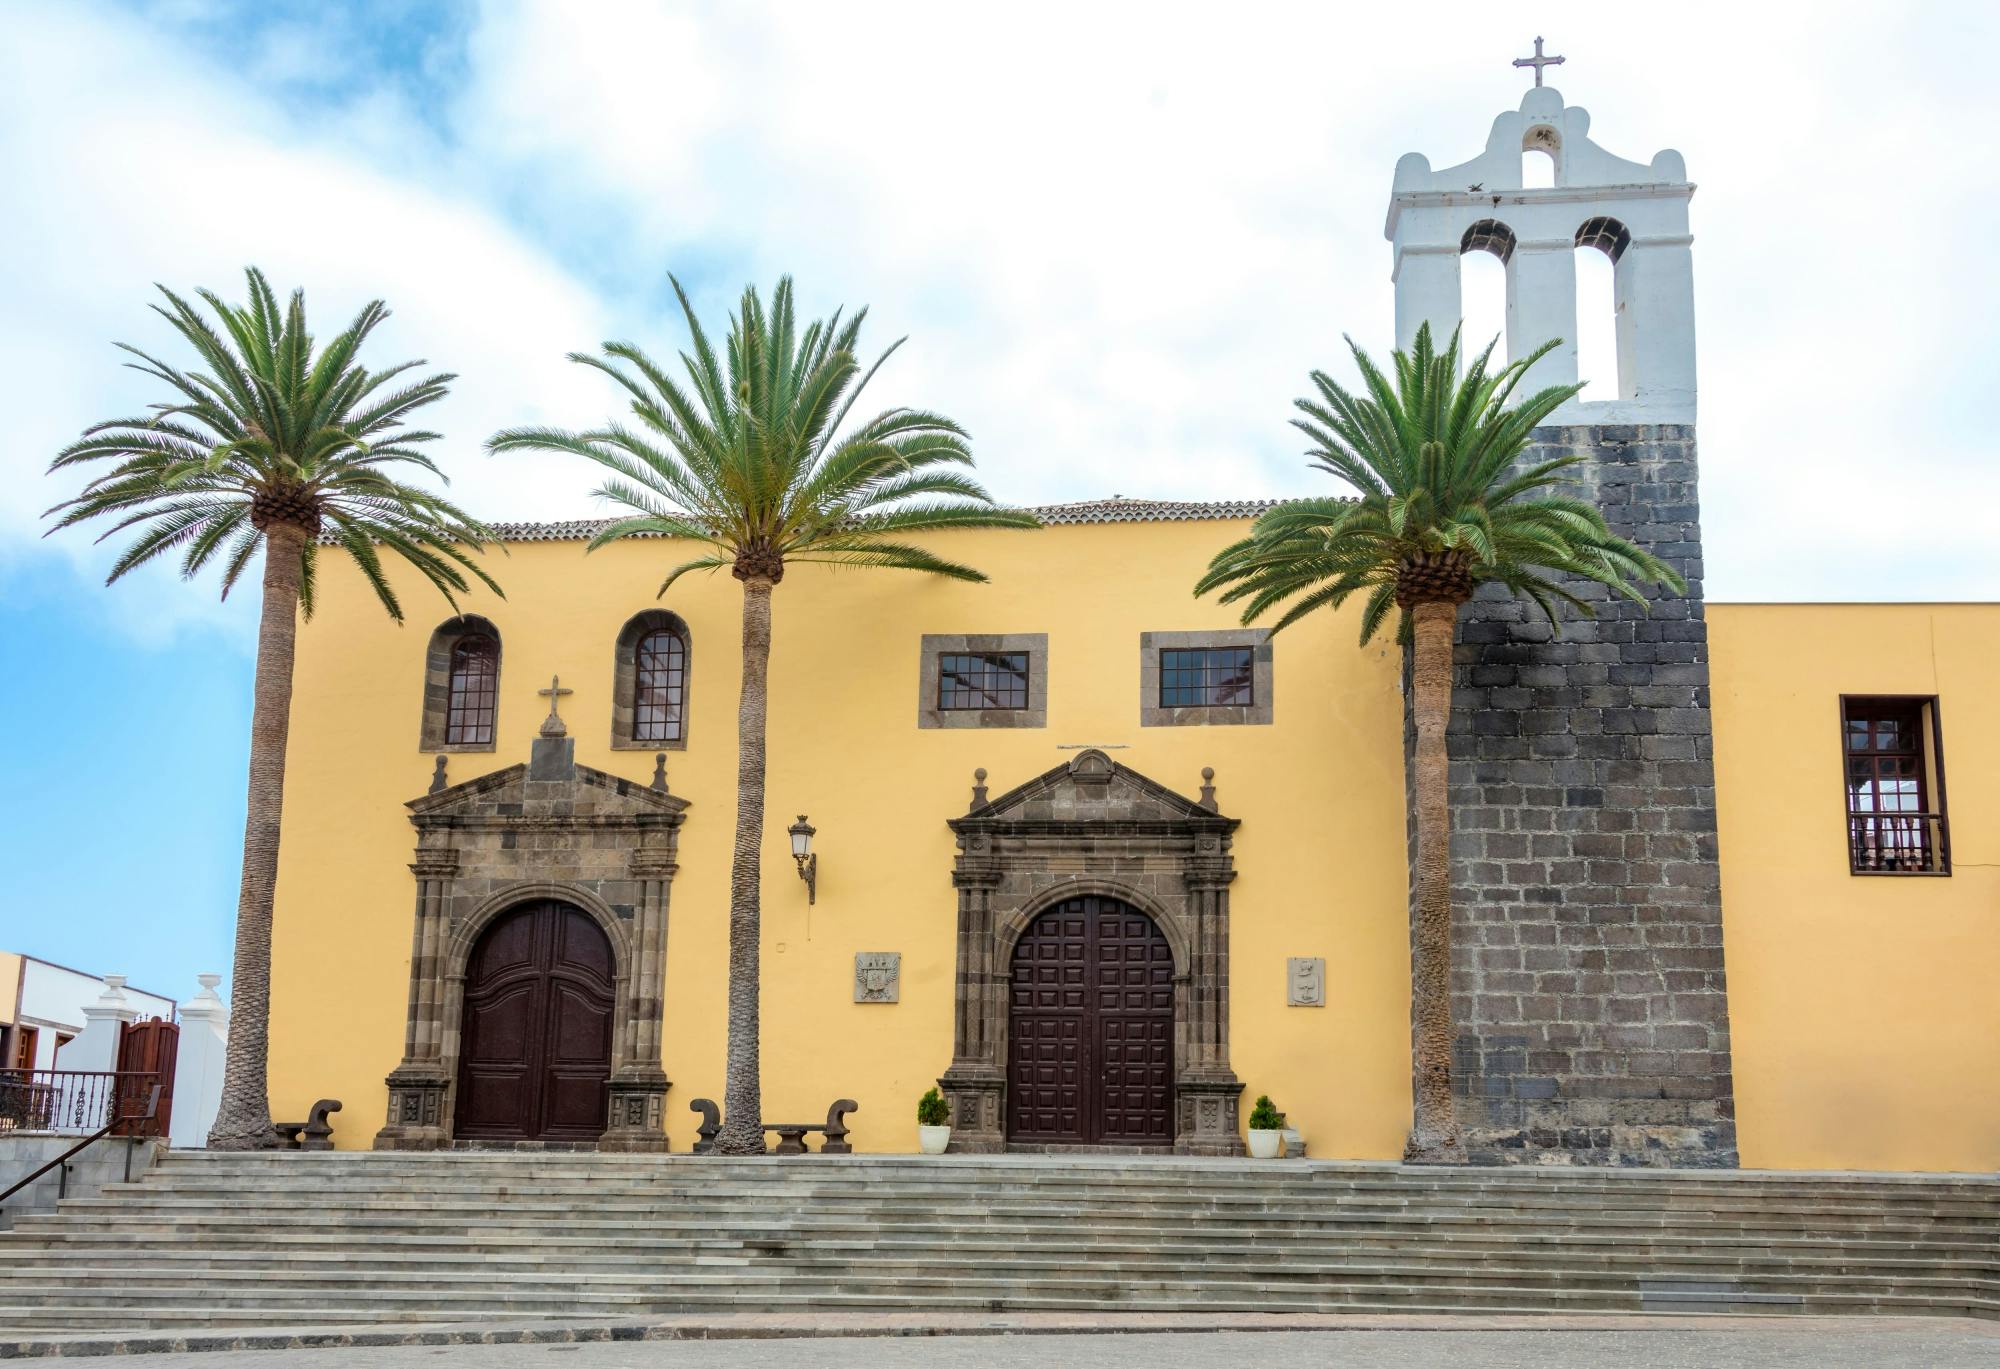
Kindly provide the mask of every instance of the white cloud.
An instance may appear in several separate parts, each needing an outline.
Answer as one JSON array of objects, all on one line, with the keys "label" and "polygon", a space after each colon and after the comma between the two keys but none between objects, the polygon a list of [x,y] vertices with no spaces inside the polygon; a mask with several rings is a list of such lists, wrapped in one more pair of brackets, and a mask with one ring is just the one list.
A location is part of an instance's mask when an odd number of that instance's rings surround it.
[{"label": "white cloud", "polygon": [[[281,289],[305,283],[313,325],[323,336],[341,328],[368,297],[386,297],[394,313],[370,343],[376,365],[418,356],[461,374],[450,398],[425,415],[448,436],[440,451],[460,498],[475,507],[534,513],[579,506],[579,473],[541,462],[488,460],[478,444],[502,424],[549,420],[598,402],[598,389],[561,358],[565,349],[602,332],[603,311],[591,293],[482,207],[370,169],[342,146],[340,129],[302,127],[277,102],[252,94],[136,22],[99,14],[44,10],[6,13],[10,42],[0,57],[0,163],[21,190],[0,220],[0,251],[10,263],[0,321],[0,364],[19,387],[0,492],[0,544],[35,535],[41,510],[75,489],[81,476],[41,477],[48,459],[92,420],[135,411],[158,397],[152,383],[121,368],[113,338],[177,356],[177,339],[147,308],[155,280],[183,292],[201,284],[240,299],[242,266],[258,263]],[[115,593],[116,612],[149,631],[186,616],[236,622],[236,614],[214,607],[214,584],[180,586],[169,573],[142,576]],[[101,574],[109,555],[73,532],[50,541]]]},{"label": "white cloud", "polygon": [[[20,15],[0,158],[39,193],[0,232],[0,246],[38,268],[0,323],[5,358],[25,358],[38,397],[28,424],[44,450],[111,402],[106,338],[146,338],[137,308],[147,279],[223,282],[247,258],[311,286],[321,316],[380,292],[399,310],[381,356],[425,353],[467,375],[447,416],[460,492],[497,518],[582,512],[587,471],[476,456],[490,428],[536,414],[582,423],[606,413],[614,396],[558,359],[612,331],[668,353],[680,339],[660,281],[669,268],[698,283],[703,311],[719,313],[743,282],[795,271],[809,307],[870,303],[876,344],[911,333],[879,396],[942,407],[973,428],[987,482],[1016,501],[1136,493],[1223,497],[1313,489],[1285,420],[1311,366],[1343,366],[1342,332],[1380,349],[1392,326],[1382,215],[1395,158],[1416,149],[1440,166],[1472,154],[1524,83],[1505,63],[1531,39],[1511,13],[1196,6],[701,6],[490,3],[470,25],[461,86],[440,93],[439,127],[420,127],[393,93],[357,86],[338,127],[300,127],[266,81],[252,90],[133,20]],[[1710,593],[1731,598],[2000,595],[2000,498],[1978,402],[2000,354],[1980,307],[1999,283],[1982,235],[2000,208],[2000,173],[1983,142],[2000,109],[1981,64],[1999,33],[1984,6],[1926,8],[1884,30],[1826,6],[1731,6],[1722,30],[1689,5],[1671,15],[1577,4],[1538,17],[1569,62],[1552,82],[1594,113],[1593,135],[1627,157],[1679,147],[1694,174]],[[1934,555],[1938,488],[1964,522],[1949,560]],[[259,70],[297,69],[296,38],[272,46]],[[27,519],[0,505],[0,537]]]}]

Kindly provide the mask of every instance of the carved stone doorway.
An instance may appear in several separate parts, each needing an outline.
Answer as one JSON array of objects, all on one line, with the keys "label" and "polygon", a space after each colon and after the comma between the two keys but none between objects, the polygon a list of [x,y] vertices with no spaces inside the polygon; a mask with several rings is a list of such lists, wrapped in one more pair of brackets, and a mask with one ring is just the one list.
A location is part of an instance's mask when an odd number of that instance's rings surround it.
[{"label": "carved stone doorway", "polygon": [[611,1066],[616,966],[610,939],[582,909],[560,900],[537,900],[504,913],[482,933],[467,962],[454,1133],[458,1139],[484,1141],[596,1142],[605,1129]]},{"label": "carved stone doorway", "polygon": [[[957,836],[958,957],[953,1059],[938,1083],[952,1105],[952,1151],[996,1152],[1020,1145],[1166,1145],[1183,1154],[1241,1155],[1237,1110],[1242,1086],[1229,1065],[1229,885],[1234,876],[1231,842],[1237,820],[1219,814],[1207,783],[1198,800],[1185,797],[1094,750],[1089,750],[990,801],[980,771],[970,811],[949,824]],[[1066,954],[1074,947],[1086,974],[1112,967],[1144,1007],[1130,1015],[1062,1008],[1059,975],[1049,1013],[1015,1013],[1017,990],[1035,991],[1032,979],[1016,980],[1016,966],[1036,964],[1045,947]],[[1049,1100],[1012,1098],[1017,1068],[1039,1083],[1049,1060],[1056,1066]],[[1116,1032],[1121,1038],[1108,1057],[1087,1032]],[[1103,1088],[1106,1063],[1115,1071],[1116,1106]],[[1017,1028],[1037,1032],[1037,1044],[1014,1046]],[[1064,1048],[1073,1058],[1067,1083],[1060,1067]],[[1170,1118],[1163,1131],[1152,1111],[1157,1102]],[[1099,918],[1094,951],[1087,920]]]},{"label": "carved stone doorway", "polygon": [[1009,1145],[1171,1145],[1173,1140],[1174,970],[1172,947],[1156,924],[1138,909],[1112,898],[1086,896],[1067,900],[1041,913],[1016,942],[1012,965],[1009,1026],[1008,1135]]}]

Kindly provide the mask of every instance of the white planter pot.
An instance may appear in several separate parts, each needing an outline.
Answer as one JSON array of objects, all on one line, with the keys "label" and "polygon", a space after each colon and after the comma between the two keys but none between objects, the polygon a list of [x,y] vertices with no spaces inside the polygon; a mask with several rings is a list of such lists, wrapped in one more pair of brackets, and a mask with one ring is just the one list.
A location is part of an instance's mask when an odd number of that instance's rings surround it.
[{"label": "white planter pot", "polygon": [[939,1155],[945,1153],[952,1129],[947,1125],[936,1126],[918,1125],[918,1134],[920,1153],[927,1155]]},{"label": "white planter pot", "polygon": [[1247,1131],[1249,1153],[1252,1158],[1261,1159],[1275,1159],[1280,1155],[1282,1144],[1282,1132],[1276,1129],[1253,1129]]}]

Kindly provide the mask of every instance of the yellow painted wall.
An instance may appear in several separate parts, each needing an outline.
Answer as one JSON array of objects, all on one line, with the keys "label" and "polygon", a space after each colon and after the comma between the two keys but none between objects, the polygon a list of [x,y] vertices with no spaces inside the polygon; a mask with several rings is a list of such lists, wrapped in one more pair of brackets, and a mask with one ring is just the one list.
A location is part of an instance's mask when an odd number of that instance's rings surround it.
[{"label": "yellow painted wall", "polygon": [[[776,592],[764,902],[763,1070],[766,1118],[815,1120],[837,1095],[859,1099],[852,1140],[863,1150],[914,1150],[914,1101],[950,1063],[956,908],[948,818],[965,811],[974,767],[987,767],[995,794],[1071,757],[1061,744],[1117,745],[1113,758],[1191,796],[1212,765],[1223,812],[1241,819],[1232,900],[1232,1061],[1250,1099],[1265,1091],[1308,1133],[1315,1154],[1386,1159],[1399,1153],[1409,1114],[1407,913],[1400,707],[1393,645],[1357,649],[1353,614],[1288,630],[1276,643],[1273,726],[1140,728],[1139,633],[1234,625],[1231,612],[1188,592],[1210,554],[1248,526],[1240,521],[1108,524],[937,536],[926,545],[987,570],[994,583],[970,587],[897,572],[795,568]],[[449,612],[426,587],[399,579],[412,621],[397,629],[338,558],[326,557],[318,615],[301,630],[274,955],[273,1108],[295,1116],[322,1095],[343,1098],[338,1143],[365,1147],[384,1118],[384,1077],[401,1056],[414,892],[406,801],[426,792],[434,758],[417,749],[424,656],[431,628]],[[733,814],[740,590],[726,574],[685,579],[664,602],[691,626],[689,748],[669,755],[672,790],[691,801],[671,903],[664,1034],[669,1133],[676,1150],[693,1140],[687,1099],[722,1096],[728,846]],[[613,640],[630,615],[649,607],[675,547],[643,540],[585,556],[580,543],[519,543],[490,563],[510,597],[466,602],[499,626],[504,644],[496,753],[451,756],[452,782],[524,761],[547,704],[534,693],[560,672],[579,762],[644,782],[653,754],[608,748]],[[1047,632],[1050,646],[1047,729],[919,730],[916,719],[921,634]],[[856,951],[903,952],[901,1003],[854,1005],[851,962]],[[819,898],[810,909],[789,857],[785,826],[801,811],[818,827]],[[1328,1007],[1285,1006],[1286,957],[1325,956]]]},{"label": "yellow painted wall", "polygon": [[[22,971],[22,957],[16,953],[0,952],[0,1024],[12,1024],[16,1019]],[[11,1066],[11,1061],[0,1062],[0,1067]]]},{"label": "yellow painted wall", "polygon": [[[1712,605],[1709,610],[1725,938],[1742,1162],[1747,1166],[1983,1170],[2000,1168],[2000,784],[2000,605]],[[1849,875],[1846,848],[1839,699],[1842,694],[1936,694],[1939,702],[1954,870],[1948,878]]]}]

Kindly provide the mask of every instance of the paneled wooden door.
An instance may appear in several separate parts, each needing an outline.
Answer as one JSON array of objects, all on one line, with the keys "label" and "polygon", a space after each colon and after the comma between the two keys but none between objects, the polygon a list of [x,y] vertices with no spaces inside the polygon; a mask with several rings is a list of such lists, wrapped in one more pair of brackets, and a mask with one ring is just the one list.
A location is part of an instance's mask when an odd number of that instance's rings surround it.
[{"label": "paneled wooden door", "polygon": [[596,1141],[606,1129],[615,979],[614,957],[607,937],[590,916],[573,905],[553,900],[526,904],[501,916],[484,932],[469,958],[465,983],[454,1137],[479,1140]]},{"label": "paneled wooden door", "polygon": [[1149,917],[1116,899],[1090,896],[1069,899],[1038,916],[1015,945],[1010,988],[1008,1107],[1009,1140],[1026,1144],[1079,1145],[1164,1145],[1173,1142],[1173,959],[1169,942]]}]

